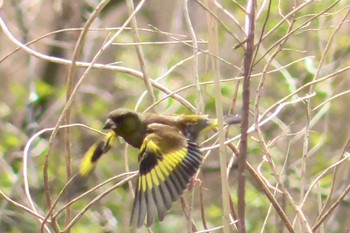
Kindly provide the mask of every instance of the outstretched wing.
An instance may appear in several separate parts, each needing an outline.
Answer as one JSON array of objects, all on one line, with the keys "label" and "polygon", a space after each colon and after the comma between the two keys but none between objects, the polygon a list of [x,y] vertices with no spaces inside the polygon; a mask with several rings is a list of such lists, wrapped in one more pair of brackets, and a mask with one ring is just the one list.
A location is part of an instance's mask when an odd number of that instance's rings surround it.
[{"label": "outstretched wing", "polygon": [[69,201],[84,190],[85,186],[89,179],[99,158],[110,150],[115,144],[117,136],[113,131],[109,132],[104,138],[100,140],[96,143],[91,146],[89,150],[85,153],[82,161],[80,167],[79,172],[72,177],[72,179],[68,185],[63,195],[63,200]]},{"label": "outstretched wing", "polygon": [[115,144],[117,136],[114,131],[110,131],[104,138],[104,139],[99,141],[92,146],[90,148],[85,154],[81,163],[79,173],[82,176],[86,176],[91,173],[98,160],[101,156],[109,151]]},{"label": "outstretched wing", "polygon": [[164,219],[164,215],[171,207],[173,202],[179,199],[183,192],[187,187],[192,177],[199,168],[202,160],[202,155],[197,145],[193,142],[187,141],[185,137],[177,130],[172,127],[163,125],[160,131],[155,131],[147,136],[144,140],[140,153],[140,167],[135,194],[135,198],[130,223],[130,225],[140,227],[145,223],[147,227],[151,226],[157,213],[160,221]]}]

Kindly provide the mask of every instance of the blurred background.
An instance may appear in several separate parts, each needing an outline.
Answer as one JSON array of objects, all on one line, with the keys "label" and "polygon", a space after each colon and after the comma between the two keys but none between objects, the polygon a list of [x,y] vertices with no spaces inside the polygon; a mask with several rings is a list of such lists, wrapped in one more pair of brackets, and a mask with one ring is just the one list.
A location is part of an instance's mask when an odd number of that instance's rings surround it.
[{"label": "blurred background", "polygon": [[[77,59],[79,63],[68,82],[70,65],[79,36],[101,1],[54,1],[12,0],[1,2],[0,65],[0,203],[0,232],[40,232],[42,218],[48,214],[49,207],[45,193],[45,179],[50,189],[51,197],[54,203],[70,176],[77,171],[84,152],[103,135],[80,125],[69,127],[70,134],[60,129],[50,145],[51,128],[56,126],[66,104],[66,99],[81,80],[72,98],[69,123],[78,123],[100,131],[109,111],[122,107],[146,111],[153,104],[144,81],[132,29],[129,23],[97,58],[95,67],[84,74],[93,59],[126,21],[132,12],[126,1],[115,0],[108,3],[92,22],[83,42],[79,43],[81,51]],[[272,193],[278,182],[272,174],[274,168],[297,205],[302,203],[301,209],[312,228],[336,200],[337,206],[315,232],[348,232],[350,228],[349,169],[349,114],[350,88],[349,1],[256,1],[254,58],[251,70],[250,109],[249,126],[261,116],[265,118],[277,114],[260,128],[261,133],[251,132],[248,139],[248,160],[270,185]],[[165,114],[207,114],[215,119],[215,99],[220,97],[213,84],[212,59],[217,58],[220,66],[221,100],[225,114],[241,114],[243,62],[245,54],[245,26],[247,1],[213,1],[208,9],[208,1],[163,1],[149,0],[142,4],[136,16],[140,45],[144,55],[147,75],[157,83],[153,88],[157,112]],[[204,150],[208,155],[199,174],[202,184],[183,196],[189,204],[193,198],[192,216],[196,231],[222,226],[223,213],[220,175],[219,150]],[[135,232],[128,225],[133,201],[129,185],[125,183],[88,208],[81,218],[71,226],[71,232]],[[288,232],[285,225],[256,181],[247,172],[246,203],[246,216],[247,232]],[[125,172],[137,170],[137,151],[120,140],[116,147],[101,159],[93,177],[86,187],[91,188],[107,179]],[[157,222],[148,230],[144,227],[136,232],[187,232],[189,224],[180,201],[175,203],[163,222]],[[45,232],[62,232],[72,219],[97,196],[117,182],[113,181],[75,202],[68,211],[60,212],[55,219],[57,225],[48,223]],[[237,206],[237,165],[233,151],[226,149],[230,165],[228,182],[233,205]],[[276,192],[275,197],[298,232],[304,232],[296,217],[296,210],[281,193]],[[215,41],[210,33],[209,18],[213,16],[217,25],[218,57],[208,52],[209,45]],[[240,126],[232,126],[227,132],[227,139],[240,135]],[[33,203],[28,200],[23,173],[27,174],[28,184]],[[59,201],[52,212],[56,214],[65,204]],[[207,147],[216,143],[212,138],[201,146]],[[33,210],[34,205],[39,216],[27,212],[24,207]],[[268,154],[275,168],[263,160]],[[313,96],[301,102],[298,97]],[[239,139],[232,143],[239,148]],[[134,1],[136,9],[141,1]],[[46,129],[40,136],[34,134]],[[322,177],[316,183],[316,178],[323,173]],[[49,178],[44,178],[44,169]]]}]

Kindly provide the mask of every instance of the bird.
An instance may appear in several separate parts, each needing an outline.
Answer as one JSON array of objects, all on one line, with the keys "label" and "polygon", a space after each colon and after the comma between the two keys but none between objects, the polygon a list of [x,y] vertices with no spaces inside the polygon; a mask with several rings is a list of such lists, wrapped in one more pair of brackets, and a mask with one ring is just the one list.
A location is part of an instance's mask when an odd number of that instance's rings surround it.
[{"label": "bird", "polygon": [[[176,202],[187,188],[193,177],[201,166],[203,155],[196,141],[201,134],[217,127],[218,123],[217,119],[211,119],[206,115],[166,115],[154,113],[142,113],[124,108],[118,108],[108,114],[103,130],[109,130],[105,137],[96,143],[85,153],[75,183],[84,182],[86,177],[91,174],[99,158],[110,150],[116,144],[116,138],[121,137],[125,142],[139,150],[138,160],[139,164],[139,172],[135,188],[135,196],[130,221],[130,226],[139,228],[145,224],[148,228],[153,224],[157,214],[159,222],[163,220],[167,211],[171,209],[173,203]],[[236,124],[242,121],[239,116],[228,115],[223,119],[227,125]]]}]

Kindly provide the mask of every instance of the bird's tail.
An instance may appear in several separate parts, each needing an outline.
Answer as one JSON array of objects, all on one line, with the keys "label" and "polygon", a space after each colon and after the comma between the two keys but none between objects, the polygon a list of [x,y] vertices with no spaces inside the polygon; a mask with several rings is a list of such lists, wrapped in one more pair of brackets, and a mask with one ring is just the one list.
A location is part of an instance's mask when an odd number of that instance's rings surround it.
[{"label": "bird's tail", "polygon": [[78,173],[74,175],[63,194],[63,200],[70,200],[76,196],[82,191],[83,191],[86,184],[95,167],[98,160],[102,155],[106,153],[115,145],[117,136],[112,130],[102,139],[96,143],[91,146],[84,156],[81,163],[80,168]]},{"label": "bird's tail", "polygon": [[233,115],[229,115],[231,114],[224,116],[224,120],[225,124],[230,125],[241,123],[242,119],[241,116]]},{"label": "bird's tail", "polygon": [[[218,120],[216,119],[204,119],[196,121],[196,124],[188,124],[186,127],[186,134],[187,138],[191,141],[196,141],[199,136],[205,135],[208,131],[219,128],[218,127]],[[233,115],[227,115],[225,116],[224,117],[224,123],[225,125],[229,125],[236,124],[241,122],[241,117]]]},{"label": "bird's tail", "polygon": [[[224,125],[230,125],[237,124],[241,122],[241,117],[236,115],[230,115],[230,114],[223,117],[224,123]],[[209,119],[207,124],[208,126],[203,130],[206,132],[210,130],[218,128],[218,120],[216,119]]]}]

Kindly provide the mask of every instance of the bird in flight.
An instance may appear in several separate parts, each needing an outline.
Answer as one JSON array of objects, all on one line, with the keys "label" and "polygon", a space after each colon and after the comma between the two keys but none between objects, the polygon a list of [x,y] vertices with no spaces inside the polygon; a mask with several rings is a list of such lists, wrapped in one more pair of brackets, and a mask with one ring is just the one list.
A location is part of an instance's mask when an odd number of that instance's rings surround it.
[{"label": "bird in flight", "polygon": [[[138,175],[132,212],[130,221],[130,225],[138,228],[145,224],[148,228],[152,225],[157,215],[160,222],[164,219],[166,213],[179,198],[187,188],[192,178],[198,170],[202,162],[203,156],[196,142],[199,135],[217,127],[217,119],[211,119],[204,115],[164,115],[152,113],[139,113],[130,109],[119,108],[108,114],[108,118],[103,128],[110,131],[105,138],[94,144],[85,154],[81,164],[79,172],[73,181],[73,187],[84,181],[87,176],[91,174],[99,158],[110,150],[114,145],[118,136],[123,138],[127,143],[139,150],[139,175]],[[226,124],[235,124],[241,121],[239,117],[231,115],[227,115],[224,119]]]}]

